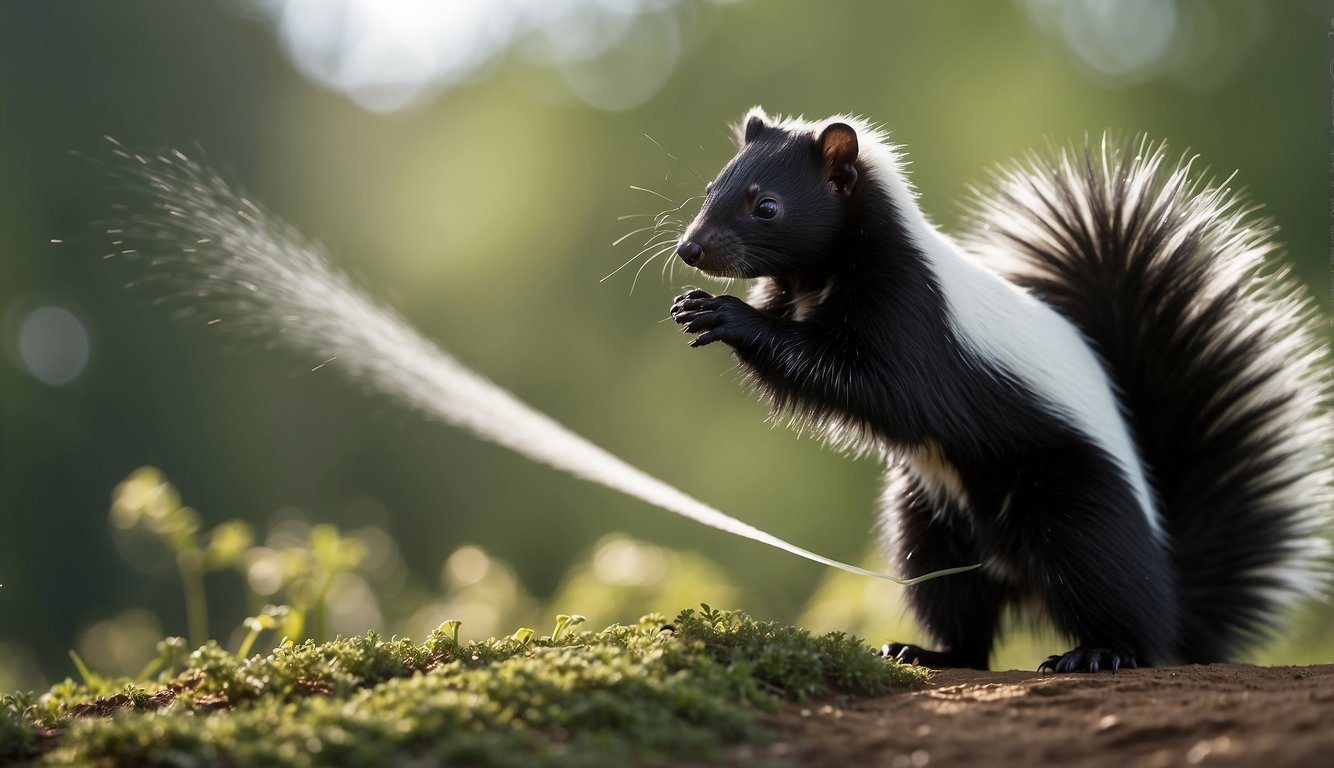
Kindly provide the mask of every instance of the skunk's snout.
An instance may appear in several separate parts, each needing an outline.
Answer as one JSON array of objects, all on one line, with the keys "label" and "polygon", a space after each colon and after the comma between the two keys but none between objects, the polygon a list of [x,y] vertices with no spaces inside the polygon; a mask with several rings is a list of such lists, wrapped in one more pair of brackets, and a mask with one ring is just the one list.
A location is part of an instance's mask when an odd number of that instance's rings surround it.
[{"label": "skunk's snout", "polygon": [[683,240],[678,246],[676,250],[677,255],[688,265],[693,267],[698,265],[703,258],[704,254],[703,248],[696,242],[687,240]]}]

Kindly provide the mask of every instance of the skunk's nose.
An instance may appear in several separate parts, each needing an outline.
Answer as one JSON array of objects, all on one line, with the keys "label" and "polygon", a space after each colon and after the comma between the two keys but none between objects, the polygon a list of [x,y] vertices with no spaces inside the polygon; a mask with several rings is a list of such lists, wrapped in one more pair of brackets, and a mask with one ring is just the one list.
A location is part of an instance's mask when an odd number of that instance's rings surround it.
[{"label": "skunk's nose", "polygon": [[691,241],[682,241],[678,246],[676,250],[678,256],[687,264],[691,266],[695,266],[700,262],[703,257],[703,249],[698,243]]}]

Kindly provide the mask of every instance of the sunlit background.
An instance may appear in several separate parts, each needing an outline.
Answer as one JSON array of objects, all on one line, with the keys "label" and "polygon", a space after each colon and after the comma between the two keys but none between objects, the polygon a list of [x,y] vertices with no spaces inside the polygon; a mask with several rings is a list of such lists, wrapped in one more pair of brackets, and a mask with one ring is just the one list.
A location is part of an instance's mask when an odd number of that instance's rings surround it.
[{"label": "sunlit background", "polygon": [[[189,547],[198,545],[207,634],[232,648],[264,603],[320,602],[304,632],[424,634],[447,618],[463,620],[462,636],[483,637],[577,611],[598,626],[704,602],[879,640],[917,637],[902,620],[897,588],[839,574],[688,523],[425,421],[259,340],[242,340],[156,305],[151,289],[126,289],[148,266],[116,257],[104,223],[130,194],[116,181],[108,134],[136,152],[178,147],[204,158],[258,201],[328,247],[338,265],[469,365],[615,453],[723,510],[825,554],[878,567],[870,532],[880,469],[770,425],[721,350],[692,351],[665,317],[669,300],[692,276],[660,259],[607,276],[643,246],[642,237],[611,245],[644,215],[695,195],[731,152],[726,125],[754,103],[780,113],[859,113],[886,124],[908,149],[925,210],[947,228],[988,169],[1029,149],[1110,129],[1163,138],[1246,189],[1278,225],[1296,271],[1329,311],[1329,3],[1184,0],[1027,0],[961,3],[644,0],[245,0],[206,2],[0,3],[0,681],[0,690],[38,687],[73,673],[69,649],[104,673],[136,673],[163,635],[191,635]],[[186,507],[179,530],[145,515],[111,514],[113,488],[146,464],[123,494],[171,482]],[[1331,619],[1315,614],[1258,660],[1331,661]],[[1011,644],[1000,663],[1028,666],[1049,650]]]}]

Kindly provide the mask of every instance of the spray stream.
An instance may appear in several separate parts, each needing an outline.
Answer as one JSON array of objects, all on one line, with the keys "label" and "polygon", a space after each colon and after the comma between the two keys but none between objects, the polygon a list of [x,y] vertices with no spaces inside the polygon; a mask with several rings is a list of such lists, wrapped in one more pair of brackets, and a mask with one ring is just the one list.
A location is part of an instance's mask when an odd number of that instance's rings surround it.
[{"label": "spray stream", "polygon": [[[149,186],[153,212],[131,217],[123,228],[112,229],[119,255],[150,259],[150,264],[166,268],[147,277],[173,286],[158,301],[185,301],[189,313],[216,306],[228,309],[226,325],[247,335],[277,339],[299,352],[316,355],[322,366],[338,369],[368,389],[391,398],[425,416],[458,427],[538,462],[621,492],[697,522],[848,572],[908,584],[977,567],[954,568],[907,580],[853,566],[808,551],[729,516],[647,474],[578,435],[467,368],[412,328],[396,311],[372,301],[329,263],[321,248],[238,193],[213,172],[178,151],[153,157],[131,154],[113,140],[115,154],[129,162],[133,175]],[[145,241],[142,249],[124,247],[127,237]]]}]

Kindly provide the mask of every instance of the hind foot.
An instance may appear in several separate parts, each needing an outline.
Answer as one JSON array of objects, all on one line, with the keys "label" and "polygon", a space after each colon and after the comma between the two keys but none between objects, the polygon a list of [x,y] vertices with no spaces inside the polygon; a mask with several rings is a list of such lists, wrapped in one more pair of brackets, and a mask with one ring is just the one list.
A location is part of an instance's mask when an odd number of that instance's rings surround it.
[{"label": "hind foot", "polygon": [[1049,656],[1036,668],[1039,673],[1050,671],[1054,673],[1087,672],[1094,673],[1105,669],[1114,673],[1120,669],[1136,669],[1137,665],[1135,654],[1126,651],[1092,646],[1081,646],[1063,654]]}]

